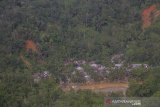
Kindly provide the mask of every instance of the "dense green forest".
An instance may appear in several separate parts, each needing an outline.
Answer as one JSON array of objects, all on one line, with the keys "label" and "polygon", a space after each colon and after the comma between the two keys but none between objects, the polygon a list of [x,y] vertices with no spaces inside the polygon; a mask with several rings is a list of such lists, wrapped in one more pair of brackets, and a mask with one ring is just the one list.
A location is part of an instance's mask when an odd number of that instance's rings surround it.
[{"label": "dense green forest", "polygon": [[[64,62],[71,59],[75,59],[79,60],[83,59],[89,61],[93,60],[99,63],[107,66],[111,65],[111,56],[115,54],[124,54],[125,63],[145,63],[151,66],[147,71],[142,68],[135,70],[130,76],[129,83],[130,81],[130,86],[127,92],[127,96],[149,97],[154,96],[160,97],[160,29],[160,22],[159,17],[152,23],[150,27],[143,29],[142,27],[143,23],[141,14],[144,9],[152,5],[157,4],[159,9],[160,0],[0,0],[0,106],[3,107],[103,107],[104,95],[100,95],[87,91],[70,92],[66,93],[61,90],[58,85],[60,79],[66,79],[65,74],[66,69],[64,66]],[[34,73],[48,70],[53,75],[49,78],[45,79],[38,83],[34,83],[32,75]],[[139,80],[144,84],[137,84]],[[30,47],[26,44],[31,43]]]}]

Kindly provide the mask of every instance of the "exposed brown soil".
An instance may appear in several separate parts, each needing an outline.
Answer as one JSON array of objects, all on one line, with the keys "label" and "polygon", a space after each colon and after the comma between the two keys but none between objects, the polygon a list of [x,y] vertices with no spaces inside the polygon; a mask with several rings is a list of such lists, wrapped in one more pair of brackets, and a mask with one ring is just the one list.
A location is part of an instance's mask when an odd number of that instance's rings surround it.
[{"label": "exposed brown soil", "polygon": [[143,10],[141,15],[142,19],[142,24],[143,22],[142,26],[142,30],[143,29],[150,27],[152,23],[160,17],[160,9],[159,11],[157,7],[159,7],[160,5],[158,4],[154,4],[156,5],[152,5]]},{"label": "exposed brown soil", "polygon": [[93,90],[101,89],[110,88],[127,88],[128,87],[128,83],[96,83],[92,84],[84,84],[80,86],[79,85],[79,89],[83,89],[82,90],[84,89]]},{"label": "exposed brown soil", "polygon": [[122,91],[123,89],[123,91],[127,90],[128,86],[129,87],[127,82],[122,83],[116,82],[115,83],[113,82],[111,83],[105,82],[101,83],[92,83],[86,84],[88,83],[84,84],[73,84],[75,83],[67,84],[64,88],[63,86],[61,87],[63,91],[67,92],[68,91],[73,90],[77,91],[75,90],[88,90],[97,91],[101,90],[112,91],[116,90],[117,91]]},{"label": "exposed brown soil", "polygon": [[[36,52],[37,54],[38,50],[38,47],[34,41],[32,40],[26,40],[25,43],[24,47],[27,53],[29,51]],[[24,58],[23,54],[21,52],[20,57],[20,58],[28,68],[31,68],[31,64],[28,60]]]},{"label": "exposed brown soil", "polygon": [[32,40],[27,40],[25,43],[25,47],[26,51],[29,51],[30,50],[34,52],[38,52],[38,47],[34,41]]}]

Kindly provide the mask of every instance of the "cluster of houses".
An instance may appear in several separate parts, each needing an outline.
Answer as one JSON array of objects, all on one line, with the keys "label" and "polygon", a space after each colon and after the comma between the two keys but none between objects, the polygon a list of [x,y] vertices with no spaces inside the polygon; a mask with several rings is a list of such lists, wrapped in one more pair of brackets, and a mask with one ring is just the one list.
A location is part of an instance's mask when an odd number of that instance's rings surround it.
[{"label": "cluster of houses", "polygon": [[114,69],[119,69],[123,67],[127,67],[126,68],[131,70],[142,67],[147,69],[149,66],[148,64],[131,64],[127,66],[124,66],[124,64],[114,64],[114,68],[113,66]]},{"label": "cluster of houses", "polygon": [[42,79],[46,79],[50,77],[51,75],[49,71],[45,71],[41,72],[38,72],[33,74],[32,76],[34,80],[35,83],[37,83]]},{"label": "cluster of houses", "polygon": [[[76,75],[77,73],[77,72],[81,74],[80,76],[87,82],[92,82],[97,81],[93,79],[93,73],[94,75],[94,76],[99,77],[102,79],[100,80],[105,80],[106,78],[106,74],[107,76],[110,72],[114,71],[113,72],[118,69],[125,68],[124,70],[129,71],[133,71],[131,70],[136,69],[142,67],[148,69],[148,64],[129,64],[127,65],[122,62],[125,62],[121,60],[122,54],[118,55],[116,55],[111,58],[112,66],[109,66],[107,67],[101,64],[99,64],[94,61],[77,60],[73,60],[73,59],[70,60],[65,62],[64,65],[65,66],[67,66],[71,64],[73,65],[74,70],[72,69],[74,71],[70,71],[70,75],[69,79],[67,76],[68,80],[72,80],[71,79],[71,77]],[[35,73],[32,75],[34,80],[34,82],[38,82],[42,79],[45,79],[50,77],[51,75],[52,74],[48,71],[42,71],[44,72],[39,72]],[[90,68],[90,70],[89,72],[87,68],[86,70],[86,66]],[[73,81],[69,81],[71,82]]]},{"label": "cluster of houses", "polygon": [[84,60],[75,60],[77,61],[73,61],[72,65],[73,64],[75,68],[75,71],[72,72],[72,75],[75,75],[77,71],[78,72],[79,72],[84,76],[81,78],[84,78],[86,82],[91,82],[95,81],[93,80],[91,75],[85,68],[86,65],[90,67],[93,71],[95,73],[98,75],[101,75],[102,78],[104,76],[105,79],[105,76],[103,75],[104,73],[108,74],[109,72],[108,68],[103,65],[95,63],[94,61],[88,62]]},{"label": "cluster of houses", "polygon": [[111,71],[115,71],[117,69],[126,68],[123,70],[129,71],[133,71],[131,70],[136,69],[142,67],[148,69],[149,65],[148,67],[148,64],[124,64],[125,61],[123,61],[123,54],[116,54],[118,55],[113,55],[112,59],[111,57],[112,66],[108,67],[105,66],[101,64],[99,64],[94,61],[77,60],[70,59],[72,60],[65,62],[64,66],[65,65],[66,66],[72,64],[73,64],[73,66],[75,70],[73,71],[72,71],[71,75],[76,75],[76,72],[80,72],[82,75],[80,76],[84,76],[81,78],[83,78],[87,81],[85,82],[90,82],[94,81],[92,77],[91,72],[87,72],[89,71],[84,67],[86,66],[90,67],[90,68],[95,75],[95,72],[97,76],[101,76],[101,78],[106,79],[106,75],[108,75]]}]

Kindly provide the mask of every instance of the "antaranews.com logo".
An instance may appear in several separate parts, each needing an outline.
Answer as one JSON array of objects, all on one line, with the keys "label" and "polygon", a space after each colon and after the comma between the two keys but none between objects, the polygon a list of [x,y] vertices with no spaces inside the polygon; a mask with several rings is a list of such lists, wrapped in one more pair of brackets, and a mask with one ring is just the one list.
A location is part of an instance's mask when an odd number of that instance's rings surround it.
[{"label": "antaranews.com logo", "polygon": [[142,107],[140,106],[147,107],[160,107],[160,98],[154,98],[156,97],[152,98],[150,98],[144,97],[146,98],[142,97],[108,97],[108,98],[106,97],[104,101],[104,102],[106,106],[107,107],[128,107],[137,106]]}]

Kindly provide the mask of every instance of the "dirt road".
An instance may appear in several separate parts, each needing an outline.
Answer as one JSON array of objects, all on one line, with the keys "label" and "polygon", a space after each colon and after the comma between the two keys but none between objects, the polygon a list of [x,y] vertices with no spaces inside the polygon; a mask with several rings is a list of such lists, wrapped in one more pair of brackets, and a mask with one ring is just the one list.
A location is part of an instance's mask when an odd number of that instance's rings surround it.
[{"label": "dirt road", "polygon": [[94,90],[100,89],[113,88],[128,88],[128,83],[95,83],[91,84],[84,84],[79,86],[79,89],[85,90],[83,89]]},{"label": "dirt road", "polygon": [[75,84],[73,83],[68,85],[64,88],[63,89],[64,91],[77,90],[89,90],[97,92],[105,92],[103,93],[111,92],[115,92],[120,91],[125,93],[128,88],[128,84],[127,82],[121,83],[118,82],[114,83],[102,82],[104,83],[95,83],[81,84]]}]

